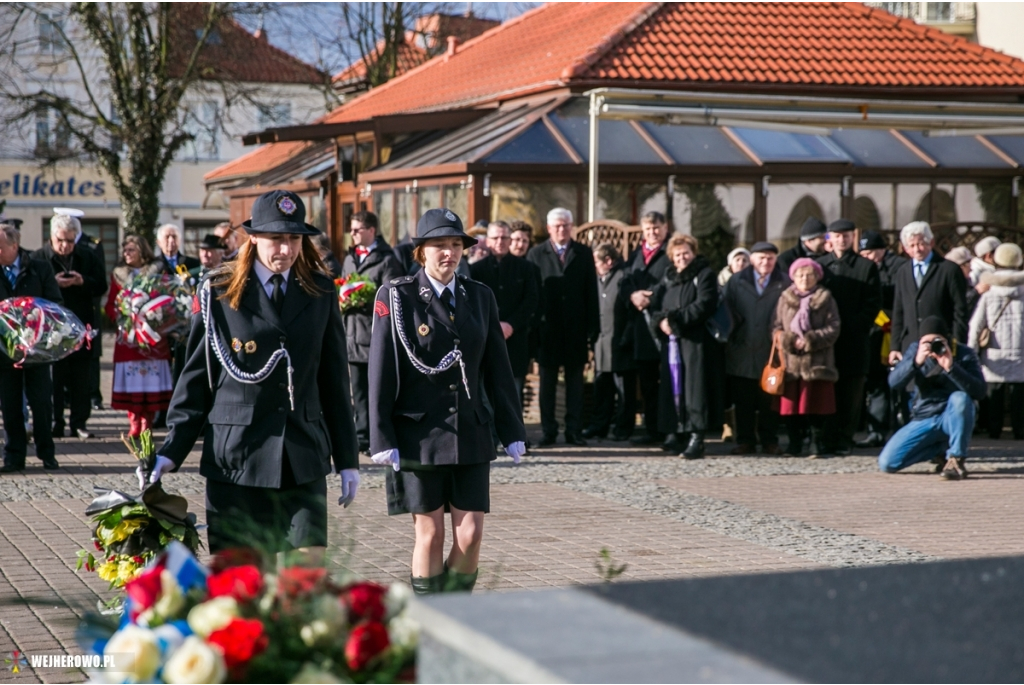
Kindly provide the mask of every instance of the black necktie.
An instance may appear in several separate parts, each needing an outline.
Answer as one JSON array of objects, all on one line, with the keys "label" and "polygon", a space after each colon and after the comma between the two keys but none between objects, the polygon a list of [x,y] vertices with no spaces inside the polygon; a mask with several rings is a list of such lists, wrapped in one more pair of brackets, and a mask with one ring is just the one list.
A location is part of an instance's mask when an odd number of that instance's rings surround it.
[{"label": "black necktie", "polygon": [[454,299],[452,291],[447,288],[443,288],[440,298],[446,307],[449,313],[449,317],[452,322],[454,322]]},{"label": "black necktie", "polygon": [[269,279],[273,286],[271,297],[271,300],[278,314],[281,313],[284,297],[283,289],[284,279],[282,275],[278,274],[275,274]]}]

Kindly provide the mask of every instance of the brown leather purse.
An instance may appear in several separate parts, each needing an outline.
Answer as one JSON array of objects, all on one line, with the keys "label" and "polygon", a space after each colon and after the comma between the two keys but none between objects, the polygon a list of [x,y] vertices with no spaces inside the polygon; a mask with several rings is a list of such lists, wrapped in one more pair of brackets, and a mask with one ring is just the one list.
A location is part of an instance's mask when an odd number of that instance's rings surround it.
[{"label": "brown leather purse", "polygon": [[769,359],[763,370],[761,380],[761,387],[764,392],[773,396],[781,396],[784,392],[785,373],[786,369],[780,343],[781,331],[773,335],[773,341]]}]

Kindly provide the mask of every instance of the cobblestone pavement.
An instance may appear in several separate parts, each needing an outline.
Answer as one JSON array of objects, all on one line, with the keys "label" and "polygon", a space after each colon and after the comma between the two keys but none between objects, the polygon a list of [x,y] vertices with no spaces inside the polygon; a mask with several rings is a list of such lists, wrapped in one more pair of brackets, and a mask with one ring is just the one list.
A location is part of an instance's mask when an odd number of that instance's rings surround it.
[{"label": "cobblestone pavement", "polygon": [[[849,566],[1003,554],[1024,554],[1024,538],[1019,533],[1024,522],[1024,453],[1019,442],[980,440],[973,448],[968,481],[943,482],[924,464],[898,475],[879,474],[872,452],[825,460],[725,456],[730,446],[711,442],[707,460],[689,463],[655,449],[629,448],[625,443],[597,442],[586,448],[557,448],[536,452],[516,468],[503,457],[492,468],[492,513],[487,517],[480,586],[485,591],[600,582],[599,552],[607,548],[615,564],[627,564],[623,579],[643,579],[760,572],[830,566]],[[75,573],[76,550],[89,546],[90,528],[83,511],[96,486],[136,490],[132,460],[116,437],[126,423],[117,411],[100,411],[90,424],[99,437],[89,441],[63,439],[57,444],[62,470],[47,473],[31,453],[24,473],[0,477],[0,682],[63,682],[84,680],[83,672],[25,669],[16,675],[2,661],[16,649],[29,654],[80,652],[73,635],[83,616],[112,595],[94,574]],[[331,505],[330,538],[332,565],[375,581],[406,579],[413,536],[410,518],[386,516],[383,487],[384,469],[366,463],[359,497],[348,510]],[[204,481],[198,476],[198,454],[193,454],[181,472],[166,477],[165,487],[186,497],[202,520]],[[330,480],[334,500],[340,494],[337,482]]]}]

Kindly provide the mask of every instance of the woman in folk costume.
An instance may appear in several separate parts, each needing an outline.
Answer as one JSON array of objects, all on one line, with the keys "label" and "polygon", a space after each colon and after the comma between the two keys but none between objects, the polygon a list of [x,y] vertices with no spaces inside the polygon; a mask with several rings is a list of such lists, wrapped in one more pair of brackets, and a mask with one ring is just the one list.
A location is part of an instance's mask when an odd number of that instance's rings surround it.
[{"label": "woman in folk costume", "polygon": [[[413,256],[422,267],[414,276],[397,277],[379,289],[375,304],[370,356],[370,445],[373,462],[391,465],[386,480],[388,511],[391,515],[412,514],[415,533],[411,578],[412,590],[421,594],[450,590],[471,590],[477,577],[485,514],[489,511],[489,463],[496,458],[491,433],[492,422],[507,454],[517,463],[525,450],[525,430],[520,417],[519,401],[493,293],[483,284],[455,275],[465,248],[477,241],[464,233],[461,219],[448,209],[431,209],[418,222]],[[451,513],[453,544],[447,560],[443,559],[446,511]]]},{"label": "woman in folk costume", "polygon": [[340,474],[343,505],[354,499],[359,482],[357,450],[351,406],[344,331],[333,283],[310,238],[319,231],[305,222],[305,209],[297,194],[275,190],[259,197],[253,205],[252,220],[243,223],[249,235],[237,258],[211,273],[201,285],[186,352],[187,360],[168,411],[169,431],[151,472],[138,475],[152,483],[182,465],[205,426],[200,472],[206,479],[206,507],[210,550],[214,552],[237,546],[261,547],[271,552],[314,548],[317,555],[327,545],[326,476],[333,471]]}]

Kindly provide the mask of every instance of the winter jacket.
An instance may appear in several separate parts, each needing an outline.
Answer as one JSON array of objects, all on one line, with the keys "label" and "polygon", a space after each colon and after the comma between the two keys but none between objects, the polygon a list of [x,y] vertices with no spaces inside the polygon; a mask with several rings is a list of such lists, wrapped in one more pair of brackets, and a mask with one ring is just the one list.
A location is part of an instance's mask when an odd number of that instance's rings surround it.
[{"label": "winter jacket", "polygon": [[[1024,383],[1024,291],[1024,272],[1012,270],[1000,270],[992,272],[981,272],[981,283],[992,286],[981,297],[969,324],[968,346],[977,351],[985,380],[990,383]],[[987,327],[992,332],[989,346],[983,350],[979,349],[978,341],[981,330]]]},{"label": "winter jacket", "polygon": [[823,286],[829,289],[835,299],[842,325],[842,331],[835,345],[836,365],[845,379],[866,375],[869,368],[868,349],[868,339],[871,329],[881,307],[881,293],[878,267],[871,261],[850,250],[837,258],[833,252],[817,260],[824,270]]},{"label": "winter jacket", "polygon": [[969,346],[954,344],[953,364],[949,373],[942,371],[929,378],[916,363],[916,356],[920,341],[914,341],[905,350],[903,358],[889,374],[888,381],[891,388],[895,390],[907,390],[912,384],[915,388],[914,401],[911,413],[913,421],[938,415],[944,411],[950,395],[954,392],[962,391],[978,402],[986,397],[987,389],[977,355]]},{"label": "winter jacket", "polygon": [[791,283],[788,277],[776,266],[762,294],[757,294],[754,268],[750,266],[734,275],[726,285],[722,296],[728,307],[733,319],[733,327],[725,349],[725,370],[727,375],[750,379],[759,379],[768,360],[772,342],[772,332],[778,301],[782,293]]},{"label": "winter jacket", "polygon": [[627,275],[620,287],[620,297],[627,303],[632,320],[631,327],[634,337],[632,348],[635,361],[653,361],[659,359],[660,351],[650,327],[650,306],[647,312],[637,310],[630,300],[631,295],[638,290],[653,290],[664,278],[667,272],[674,270],[665,249],[667,241],[664,241],[648,262],[644,262],[642,246],[634,249],[626,262]]},{"label": "winter jacket", "polygon": [[978,257],[973,257],[970,263],[970,275],[969,279],[972,286],[976,286],[980,283],[982,274],[995,272],[998,268]]},{"label": "winter jacket", "polygon": [[904,353],[910,344],[920,339],[919,326],[928,316],[940,316],[949,328],[954,339],[962,341],[966,340],[968,318],[965,293],[967,289],[966,280],[959,266],[933,252],[929,267],[925,273],[920,287],[915,283],[913,263],[910,259],[900,267],[895,278],[895,292],[892,319],[891,348]]},{"label": "winter jacket", "polygon": [[598,277],[598,289],[601,330],[597,341],[594,346],[594,358],[595,372],[623,372],[633,368],[633,314],[631,304],[619,296],[619,290],[626,275],[624,265],[620,262],[614,266],[612,270],[603,277]]},{"label": "winter jacket", "polygon": [[800,299],[792,285],[782,293],[777,304],[775,330],[781,331],[783,352],[785,356],[786,380],[825,381],[837,381],[839,376],[835,362],[834,347],[840,333],[840,324],[838,307],[830,292],[821,285],[810,297],[810,328],[805,335],[806,349],[798,350],[795,345],[798,336],[790,330],[791,322],[799,310]]}]

